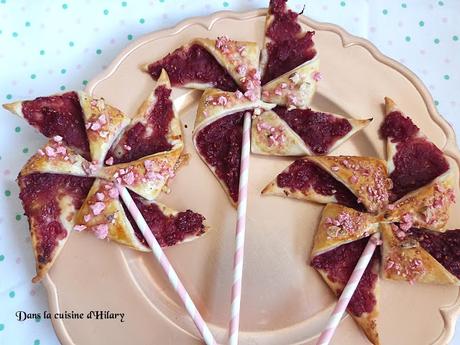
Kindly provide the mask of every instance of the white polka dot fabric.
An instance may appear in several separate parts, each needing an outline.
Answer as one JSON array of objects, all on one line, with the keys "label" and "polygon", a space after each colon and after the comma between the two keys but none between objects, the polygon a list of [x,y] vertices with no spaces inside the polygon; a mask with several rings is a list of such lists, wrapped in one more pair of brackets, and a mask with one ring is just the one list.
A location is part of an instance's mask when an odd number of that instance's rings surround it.
[{"label": "white polka dot fabric", "polygon": [[[54,1],[0,0],[0,103],[39,96],[69,90],[84,88],[87,81],[104,69],[127,44],[144,34],[171,26],[188,17],[207,15],[220,10],[246,11],[267,6],[268,0],[204,0],[200,1],[178,0],[130,0],[122,1],[70,0]],[[406,65],[418,75],[428,87],[441,114],[460,132],[460,39],[460,0],[420,0],[389,1],[377,0],[323,0],[309,1],[289,0],[291,8],[300,11],[306,3],[305,13],[317,21],[331,22],[342,26],[352,34],[368,38],[384,53]],[[47,309],[46,292],[40,284],[34,285],[30,282],[35,270],[27,222],[18,198],[18,188],[14,180],[22,165],[44,142],[43,138],[21,120],[10,115],[2,108],[0,135],[0,344],[59,344],[50,322],[46,320],[17,322],[14,315],[16,311],[41,312]],[[453,342],[460,344],[460,333]]]}]

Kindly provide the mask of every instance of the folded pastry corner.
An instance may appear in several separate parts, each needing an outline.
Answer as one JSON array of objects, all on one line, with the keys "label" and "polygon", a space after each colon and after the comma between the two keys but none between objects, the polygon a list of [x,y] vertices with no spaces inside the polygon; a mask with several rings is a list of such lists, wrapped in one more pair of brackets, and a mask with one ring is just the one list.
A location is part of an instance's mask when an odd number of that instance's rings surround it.
[{"label": "folded pastry corner", "polygon": [[76,231],[91,231],[98,239],[103,239],[107,238],[140,251],[149,251],[149,247],[143,244],[136,235],[133,227],[127,217],[127,214],[119,198],[119,193],[115,183],[106,180],[98,179],[94,183],[76,217],[76,224],[73,229]]},{"label": "folded pastry corner", "polygon": [[17,180],[20,190],[19,196],[29,223],[29,228],[35,257],[37,274],[31,281],[35,283],[40,282],[53,265],[65,244],[74,225],[76,213],[81,206],[94,181],[92,177],[78,176],[47,172],[30,172],[35,169],[29,169],[26,164]]},{"label": "folded pastry corner", "polygon": [[441,150],[426,137],[409,116],[399,109],[395,102],[388,97],[385,97],[385,110],[386,116],[380,128],[380,136],[386,140],[387,150],[388,169],[393,183],[391,201],[394,201],[402,197],[406,194],[419,188],[431,182],[436,178],[449,170],[449,163]]},{"label": "folded pastry corner", "polygon": [[109,165],[131,162],[147,156],[162,152],[171,151],[182,151],[184,147],[182,130],[180,120],[175,110],[171,95],[172,90],[169,78],[166,71],[162,70],[158,80],[154,89],[140,107],[131,120],[130,124],[124,129],[116,139],[108,152],[105,163]]},{"label": "folded pastry corner", "polygon": [[267,110],[260,115],[253,118],[251,129],[251,152],[255,154],[285,156],[301,156],[309,154],[309,150],[307,149],[305,144],[295,131],[290,128],[288,124],[284,121],[272,110]]},{"label": "folded pastry corner", "polygon": [[384,278],[394,280],[404,280],[410,283],[423,283],[446,284],[460,285],[460,255],[458,251],[458,245],[460,245],[460,230],[450,230],[443,233],[432,232],[424,229],[411,228],[409,229],[401,228],[400,224],[381,224],[382,240],[383,240],[382,251],[382,270]]},{"label": "folded pastry corner", "polygon": [[358,199],[358,203],[362,203],[369,212],[375,213],[387,208],[389,197],[389,191],[393,187],[388,175],[385,162],[379,159],[371,157],[347,156],[313,156],[308,159],[330,173],[336,179],[346,186]]},{"label": "folded pastry corner", "polygon": [[79,93],[74,91],[70,91],[65,93],[42,97],[39,97],[33,100],[25,100],[3,105],[4,108],[23,118],[33,127],[48,138],[52,138],[56,136],[62,137],[65,144],[72,148],[86,159],[91,161],[90,148],[85,126],[85,121]]},{"label": "folded pastry corner", "polygon": [[316,86],[321,77],[319,70],[320,61],[318,57],[315,58],[302,64],[296,68],[281,75],[275,79],[268,82],[262,87],[262,99],[267,102],[291,108],[307,109],[309,106],[316,91]]},{"label": "folded pastry corner", "polygon": [[364,207],[370,212],[375,213],[386,209],[388,202],[389,191],[391,187],[391,182],[388,177],[384,161],[370,157],[346,156],[312,156],[297,160],[282,172],[268,185],[263,189],[262,194],[277,195],[322,203],[337,203],[360,210]]},{"label": "folded pastry corner", "polygon": [[399,222],[401,227],[407,229],[414,227],[443,232],[448,222],[450,209],[455,200],[455,194],[453,188],[454,183],[453,174],[448,170],[428,184],[410,192],[392,204],[388,205],[385,217],[385,222]]},{"label": "folded pastry corner", "polygon": [[79,91],[78,93],[85,123],[86,132],[89,143],[92,163],[98,167],[103,165],[103,160],[113,143],[121,132],[130,124],[131,119],[118,109],[106,103],[103,98],[97,98],[89,95],[83,91]]},{"label": "folded pastry corner", "polygon": [[85,176],[95,177],[95,171],[90,169],[91,163],[65,144],[61,136],[56,136],[50,140],[31,157],[21,171],[20,175],[29,175],[33,173],[54,173],[86,177]]},{"label": "folded pastry corner", "polygon": [[341,245],[367,237],[379,231],[379,223],[381,219],[381,215],[374,215],[363,212],[334,203],[330,203],[325,206],[322,212],[320,221],[314,239],[312,253],[312,257],[316,256],[333,249]]},{"label": "folded pastry corner", "polygon": [[326,155],[341,145],[359,131],[365,128],[373,119],[358,119],[346,118],[340,115],[317,111],[309,108],[305,109],[288,109],[284,107],[277,106],[273,110],[264,112],[255,118],[252,124],[252,136],[251,140],[252,152],[267,155],[290,156],[319,155]]},{"label": "folded pastry corner", "polygon": [[299,14],[294,12],[287,7],[287,0],[270,0],[269,7],[266,18],[265,25],[265,33],[263,47],[261,53],[260,66],[262,78],[262,85],[299,66],[304,62],[312,60],[317,54],[312,38],[315,32],[307,30],[298,21]]},{"label": "folded pastry corner", "polygon": [[100,171],[98,176],[110,181],[116,182],[135,192],[148,200],[153,200],[167,187],[168,181],[174,177],[177,170],[183,161],[180,148],[172,151],[161,152],[140,158],[135,161],[103,167]]},{"label": "folded pastry corner", "polygon": [[299,22],[299,14],[288,9],[286,0],[271,0],[265,22],[265,34],[263,46],[261,53],[260,66],[262,78],[262,96],[265,101],[288,107],[294,107],[304,109],[308,107],[315,92],[317,82],[321,77],[319,70],[319,58],[313,42],[314,32],[306,30]]},{"label": "folded pastry corner", "polygon": [[352,207],[358,207],[357,199],[350,190],[331,175],[316,164],[305,158],[296,160],[284,170],[271,182],[262,190],[262,195],[273,195],[320,203],[338,203]]},{"label": "folded pastry corner", "polygon": [[[177,168],[187,160],[188,155],[183,154],[183,141],[181,125],[170,98],[171,89],[167,74],[163,71],[155,89],[132,120],[100,98],[96,98],[83,92],[71,92],[8,104],[3,106],[20,116],[50,139],[25,165],[18,177],[20,196],[28,221],[37,265],[37,274],[33,281],[39,282],[54,263],[65,243],[72,228],[79,230],[90,228],[100,236],[109,235],[118,241],[140,250],[149,250],[136,233],[136,227],[126,220],[127,215],[118,199],[110,199],[110,193],[115,193],[114,183],[120,183],[151,201],[167,186],[168,180],[173,177]],[[165,225],[161,233],[163,244],[170,245],[194,238],[207,230],[203,217],[191,211],[177,212],[161,204],[146,200],[136,195],[136,199],[151,218],[151,227],[159,220]],[[76,224],[76,216],[79,209],[81,214]]]},{"label": "folded pastry corner", "polygon": [[245,42],[232,40],[225,36],[215,39],[197,38],[157,61],[145,65],[141,68],[151,75],[153,79],[158,79],[163,68],[167,71],[173,86],[192,88],[204,90],[213,87],[228,91],[235,91],[239,89],[244,92],[246,96],[254,99],[260,96],[259,52],[259,48],[255,42]]},{"label": "folded pastry corner", "polygon": [[14,114],[22,118],[24,118],[24,115],[22,111],[22,101],[14,101],[16,102],[6,103],[1,106],[6,110],[7,110],[13,114]]}]

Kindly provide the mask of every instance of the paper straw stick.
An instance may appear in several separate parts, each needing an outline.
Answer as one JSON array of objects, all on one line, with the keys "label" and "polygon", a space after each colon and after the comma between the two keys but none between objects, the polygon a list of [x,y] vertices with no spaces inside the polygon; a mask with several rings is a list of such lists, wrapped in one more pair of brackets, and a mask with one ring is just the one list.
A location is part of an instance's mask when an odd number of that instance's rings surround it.
[{"label": "paper straw stick", "polygon": [[149,227],[126,188],[119,185],[116,185],[125,204],[141,232],[152,250],[154,256],[160,264],[167,276],[170,282],[182,301],[185,307],[203,338],[204,342],[208,345],[213,345],[217,344],[211,332],[197,309],[192,300],[178,276]]},{"label": "paper straw stick", "polygon": [[380,233],[374,233],[369,240],[349,279],[331,315],[325,328],[321,334],[316,344],[319,345],[325,345],[329,344],[340,321],[365,271],[380,240]]},{"label": "paper straw stick", "polygon": [[250,144],[250,136],[251,112],[246,112],[244,116],[243,132],[241,158],[239,185],[237,216],[234,259],[233,268],[233,282],[231,294],[231,317],[229,327],[229,345],[238,345],[238,338],[240,315],[241,291],[242,278],[244,255],[244,247],[246,223],[247,198],[249,170]]}]

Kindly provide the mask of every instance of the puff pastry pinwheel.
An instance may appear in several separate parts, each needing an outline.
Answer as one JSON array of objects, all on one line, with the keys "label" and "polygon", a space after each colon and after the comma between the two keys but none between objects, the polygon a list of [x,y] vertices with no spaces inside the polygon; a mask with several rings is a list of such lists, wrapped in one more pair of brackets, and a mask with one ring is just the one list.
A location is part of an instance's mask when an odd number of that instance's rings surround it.
[{"label": "puff pastry pinwheel", "polygon": [[[297,14],[287,8],[287,0],[271,0],[265,23],[265,36],[261,53],[256,43],[235,41],[223,36],[216,39],[197,38],[160,59],[144,65],[142,69],[157,80],[162,69],[166,69],[174,86],[207,90],[200,99],[195,127],[194,142],[199,155],[216,176],[229,196],[231,203],[236,206],[240,163],[241,133],[244,111],[250,111],[253,115],[251,130],[251,152],[256,154],[286,156],[325,155],[336,148],[370,123],[371,119],[358,120],[309,108],[319,77],[319,59],[312,39],[314,32],[303,29],[299,22]],[[229,159],[223,159],[227,154]]]},{"label": "puff pastry pinwheel", "polygon": [[377,321],[379,300],[378,288],[379,284],[379,270],[382,278],[409,282],[410,284],[421,283],[460,285],[460,230],[449,230],[443,233],[432,231],[422,227],[410,227],[402,218],[400,223],[385,223],[382,214],[374,215],[357,211],[338,204],[328,204],[323,210],[319,226],[315,236],[311,256],[311,266],[316,269],[332,291],[339,296],[347,283],[355,266],[363,251],[370,236],[376,232],[381,232],[381,248],[377,248],[348,306],[348,311],[373,344],[379,344]]},{"label": "puff pastry pinwheel", "polygon": [[[382,234],[382,249],[377,248],[348,307],[348,311],[373,344],[380,344],[377,327],[379,270],[386,279],[404,280],[410,283],[416,282],[460,285],[460,253],[456,247],[460,242],[460,230],[446,230],[450,207],[455,201],[452,173],[448,162],[443,153],[422,134],[409,117],[402,114],[388,97],[385,102],[387,115],[380,129],[382,137],[387,138],[388,162],[370,157],[342,156],[306,156],[293,162],[262,190],[262,194],[275,195],[327,204],[323,211],[311,253],[311,266],[316,269],[332,291],[339,296],[346,284],[371,235],[377,232]],[[264,116],[269,124],[267,134],[273,137],[268,140],[283,142],[288,150],[301,154],[311,154],[298,149],[300,141],[291,135],[283,138],[281,128],[286,128],[276,115],[277,107],[262,114],[254,123],[260,127]],[[256,136],[253,129],[253,143]],[[421,162],[414,162],[419,156]]]},{"label": "puff pastry pinwheel", "polygon": [[339,146],[360,130],[367,126],[371,121],[371,119],[362,120],[347,118],[339,115],[317,111],[310,109],[289,109],[279,106],[270,111],[266,111],[254,119],[251,132],[251,145],[253,153],[268,155],[289,156],[320,155],[327,154]]},{"label": "puff pastry pinwheel", "polygon": [[[346,181],[349,172],[341,167],[335,157],[309,157],[295,162],[267,187],[270,193],[290,195],[303,199],[324,202],[336,202],[325,207],[315,237],[311,255],[311,263],[335,294],[340,295],[352,272],[365,246],[369,236],[376,232],[382,232],[381,249],[377,248],[347,309],[372,343],[379,344],[377,326],[379,269],[383,278],[410,282],[460,285],[460,230],[446,230],[450,207],[456,201],[453,186],[453,175],[445,155],[424,137],[409,117],[402,114],[391,100],[386,98],[386,117],[381,128],[381,134],[387,140],[389,176],[385,171],[386,180],[391,177],[391,183],[386,183],[386,203],[376,205],[374,214],[361,212],[355,208],[349,208],[350,201],[339,192],[340,198],[329,193],[322,199],[315,199],[315,187],[326,185],[324,176],[332,176],[353,191]],[[360,197],[369,212],[371,207]],[[391,192],[393,183],[397,188],[396,192]],[[421,162],[405,161],[419,158]],[[331,165],[335,161],[338,167],[333,169]],[[371,181],[365,181],[366,185],[372,186]],[[414,164],[419,170],[413,173]],[[334,184],[331,188],[340,191]]]},{"label": "puff pastry pinwheel", "polygon": [[107,238],[142,251],[151,250],[119,197],[116,183],[128,188],[141,212],[161,245],[169,246],[196,238],[207,231],[204,217],[190,210],[180,212],[154,201],[161,191],[167,189],[168,181],[173,178],[177,169],[188,157],[182,153],[184,147],[181,126],[170,98],[171,88],[167,73],[163,71],[154,90],[133,118],[129,118],[119,110],[107,104],[103,98],[96,98],[81,92],[73,92],[3,105],[5,108],[20,116],[50,139],[48,143],[31,157],[18,176],[21,200],[29,222],[37,269],[37,274],[33,279],[34,283],[40,281],[52,266],[66,242],[72,229],[79,231],[91,231],[99,238]]}]

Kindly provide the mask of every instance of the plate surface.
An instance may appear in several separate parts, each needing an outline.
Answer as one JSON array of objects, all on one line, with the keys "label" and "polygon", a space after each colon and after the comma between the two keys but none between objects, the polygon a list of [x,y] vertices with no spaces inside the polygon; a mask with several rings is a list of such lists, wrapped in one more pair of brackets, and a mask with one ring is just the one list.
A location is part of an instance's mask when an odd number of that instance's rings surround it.
[{"label": "plate surface", "polygon": [[[246,250],[242,295],[241,344],[313,344],[331,312],[335,299],[317,273],[307,265],[309,254],[322,206],[283,198],[259,196],[261,189],[292,160],[251,155],[251,163]],[[177,297],[150,254],[139,253],[119,245],[97,240],[90,234],[73,233],[55,266],[45,280],[51,312],[74,311],[86,313],[93,310],[105,310],[125,313],[125,322],[110,320],[52,320],[57,334],[63,344],[127,344],[199,344],[199,336]],[[390,96],[406,111],[429,137],[448,154],[458,180],[460,157],[452,130],[436,111],[431,96],[416,76],[398,63],[384,56],[368,41],[352,36],[334,25],[317,23],[302,16],[303,24],[316,31],[315,40],[320,55],[323,78],[311,106],[320,110],[334,112],[357,118],[374,117],[372,124],[332,153],[384,157],[384,144],[378,137],[378,129],[383,117],[383,96]],[[166,249],[167,254],[185,285],[219,342],[224,342],[230,310],[230,294],[234,232],[236,214],[218,182],[195,153],[191,140],[196,107],[201,92],[175,89],[173,93],[175,104],[184,126],[187,152],[191,154],[191,162],[179,171],[171,186],[172,192],[161,197],[161,201],[178,210],[192,209],[205,215],[212,230],[199,240]],[[103,73],[88,84],[87,92],[102,97],[131,116],[155,86],[149,75],[140,71],[139,65],[155,60],[196,37],[215,37],[225,34],[233,39],[255,41],[261,45],[266,10],[242,13],[220,12],[208,17],[194,18],[181,23],[177,27],[145,36],[127,47]],[[381,281],[381,311],[379,321],[382,344],[446,344],[452,335],[460,305],[459,287],[424,285],[411,286],[401,282]],[[367,340],[350,317],[344,317],[332,344],[368,344]],[[456,205],[450,220],[450,228],[460,227],[460,204]]]}]

